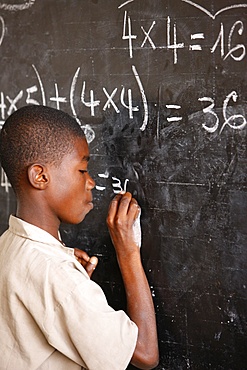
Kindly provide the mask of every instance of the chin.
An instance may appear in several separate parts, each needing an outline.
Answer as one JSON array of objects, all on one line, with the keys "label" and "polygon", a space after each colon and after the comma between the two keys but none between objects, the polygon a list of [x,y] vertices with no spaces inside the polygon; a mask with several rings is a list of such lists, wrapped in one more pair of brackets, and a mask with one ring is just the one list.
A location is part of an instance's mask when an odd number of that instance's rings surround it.
[{"label": "chin", "polygon": [[78,224],[82,222],[90,211],[92,211],[90,210],[92,209],[88,210],[88,212],[84,212],[83,216],[82,214],[79,220],[77,220],[79,221],[75,223]]},{"label": "chin", "polygon": [[79,224],[83,221],[88,213],[92,210],[93,206],[93,204],[87,204],[87,207],[84,207],[83,212],[79,214],[79,213],[75,216],[62,221],[63,222],[69,224],[75,224],[73,225]]}]

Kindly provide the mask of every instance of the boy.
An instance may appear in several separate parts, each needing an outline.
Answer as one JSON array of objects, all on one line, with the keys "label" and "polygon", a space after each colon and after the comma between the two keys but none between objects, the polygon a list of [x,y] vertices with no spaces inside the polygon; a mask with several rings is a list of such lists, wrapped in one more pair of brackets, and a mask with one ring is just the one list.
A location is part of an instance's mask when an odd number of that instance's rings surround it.
[{"label": "boy", "polygon": [[92,198],[92,190],[95,185],[87,170],[89,155],[89,149],[82,130],[75,120],[65,113],[52,108],[41,106],[26,106],[16,111],[6,120],[0,135],[0,157],[1,163],[16,194],[17,204],[16,216],[10,215],[9,228],[0,239],[0,369],[19,370],[77,370],[81,369],[100,370],[124,370],[130,362],[140,369],[150,369],[156,366],[158,361],[158,349],[155,317],[151,294],[141,262],[140,249],[135,240],[133,225],[139,214],[140,210],[136,200],[128,193],[116,196],[110,204],[107,222],[126,290],[128,316],[122,311],[114,311],[108,304],[100,287],[89,278],[97,263],[96,257],[89,257],[86,252],[66,247],[60,239],[59,228],[61,222],[79,224],[93,207]]}]

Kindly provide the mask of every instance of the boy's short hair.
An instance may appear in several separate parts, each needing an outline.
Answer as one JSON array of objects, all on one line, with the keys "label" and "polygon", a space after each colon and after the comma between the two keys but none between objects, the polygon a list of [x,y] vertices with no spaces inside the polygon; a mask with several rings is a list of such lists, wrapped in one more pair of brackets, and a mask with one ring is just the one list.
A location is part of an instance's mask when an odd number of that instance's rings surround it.
[{"label": "boy's short hair", "polygon": [[30,105],[21,108],[16,111],[7,119],[2,128],[0,135],[0,162],[15,192],[19,190],[21,177],[26,173],[28,166],[35,163],[39,163],[44,165],[49,164],[59,165],[64,155],[70,153],[73,148],[73,144],[76,138],[81,137],[85,137],[84,133],[81,127],[74,118],[66,113],[56,109],[45,106],[37,105]]}]

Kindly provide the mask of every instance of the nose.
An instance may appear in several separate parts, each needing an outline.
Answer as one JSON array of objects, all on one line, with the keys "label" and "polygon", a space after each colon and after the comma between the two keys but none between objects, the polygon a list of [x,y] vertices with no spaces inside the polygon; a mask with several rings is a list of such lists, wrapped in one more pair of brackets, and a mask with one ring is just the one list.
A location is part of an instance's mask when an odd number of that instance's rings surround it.
[{"label": "nose", "polygon": [[91,176],[90,176],[88,172],[87,173],[88,176],[87,181],[87,188],[88,190],[92,190],[95,186],[95,182]]}]

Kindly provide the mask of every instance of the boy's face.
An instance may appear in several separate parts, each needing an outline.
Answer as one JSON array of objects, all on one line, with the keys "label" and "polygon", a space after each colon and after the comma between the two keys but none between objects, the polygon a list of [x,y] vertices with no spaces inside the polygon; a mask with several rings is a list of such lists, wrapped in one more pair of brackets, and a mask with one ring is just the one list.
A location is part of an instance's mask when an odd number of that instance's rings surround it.
[{"label": "boy's face", "polygon": [[81,222],[89,211],[93,208],[92,197],[92,190],[96,184],[87,171],[89,156],[89,149],[85,138],[78,138],[75,142],[73,151],[63,157],[61,164],[58,166],[52,166],[49,168],[50,178],[50,182],[48,188],[48,196],[47,203],[50,210],[59,220],[61,222],[76,224]]}]

